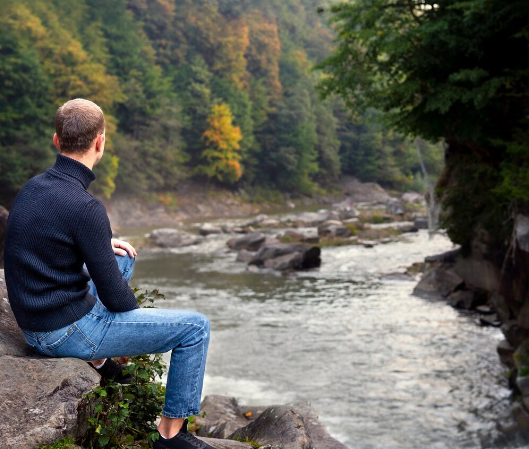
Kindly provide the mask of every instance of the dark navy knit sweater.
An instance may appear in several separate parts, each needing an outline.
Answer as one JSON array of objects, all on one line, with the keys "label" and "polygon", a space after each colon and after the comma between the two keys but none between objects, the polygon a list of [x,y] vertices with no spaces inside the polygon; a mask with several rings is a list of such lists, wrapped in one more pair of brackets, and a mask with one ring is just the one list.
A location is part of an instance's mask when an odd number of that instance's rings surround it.
[{"label": "dark navy knit sweater", "polygon": [[[98,199],[89,194],[86,190],[95,177],[92,171],[80,162],[59,154],[54,167],[28,181],[18,195],[11,209],[7,225],[4,260],[6,285],[12,309],[20,328],[31,331],[49,331],[58,329],[73,323],[88,313],[95,304],[96,298],[89,294],[87,283],[91,276],[96,286],[100,300],[109,310],[117,312],[129,311],[138,307],[133,293],[119,270],[111,244],[111,228],[104,206]],[[83,268],[83,262],[87,266],[90,276]]]}]

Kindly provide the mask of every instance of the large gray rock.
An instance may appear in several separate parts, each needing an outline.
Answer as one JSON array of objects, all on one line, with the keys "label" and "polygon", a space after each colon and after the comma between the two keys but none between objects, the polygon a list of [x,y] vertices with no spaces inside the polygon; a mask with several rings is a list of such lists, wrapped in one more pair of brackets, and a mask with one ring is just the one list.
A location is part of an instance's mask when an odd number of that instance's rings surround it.
[{"label": "large gray rock", "polygon": [[199,239],[195,236],[189,233],[179,230],[171,228],[162,228],[151,231],[150,236],[151,241],[157,246],[164,248],[175,248],[188,246],[196,244],[199,242]]},{"label": "large gray rock", "polygon": [[481,305],[485,304],[487,300],[487,296],[485,292],[473,290],[457,290],[448,295],[448,301],[450,305],[456,308],[468,310],[472,310]]},{"label": "large gray rock", "polygon": [[347,226],[343,226],[339,221],[338,224],[332,223],[326,223],[318,228],[318,233],[319,237],[330,238],[337,238],[335,237],[343,238],[347,238],[352,235],[350,230]]},{"label": "large gray rock", "polygon": [[302,253],[298,252],[295,252],[287,254],[275,258],[269,259],[264,262],[264,267],[267,268],[279,271],[297,270],[302,268],[303,261],[303,257]]},{"label": "large gray rock", "polygon": [[261,224],[264,221],[269,219],[269,216],[265,214],[260,214],[250,221],[246,223],[246,226],[257,226]]},{"label": "large gray rock", "polygon": [[[270,419],[262,415],[271,408],[267,406],[239,406],[234,398],[217,395],[208,395],[203,401],[200,408],[201,412],[195,423],[200,427],[196,433],[200,438],[215,447],[226,449],[247,447],[241,445],[247,443],[238,443],[232,447],[234,442],[230,440],[224,440],[202,438],[206,435],[218,439],[221,435],[231,437],[237,436],[239,440],[252,440],[247,432],[238,432],[258,420],[258,424],[252,427],[254,435],[257,427],[267,420],[271,427],[267,432],[274,435],[268,441],[265,447],[284,448],[285,439],[282,437],[278,438],[277,432],[289,434],[288,429],[276,429],[276,424],[287,409],[293,413],[286,413],[287,419],[285,425],[297,426],[300,422],[304,424],[313,447],[319,449],[348,449],[343,445],[330,436],[324,425],[319,422],[318,417],[307,401],[301,401],[279,407],[271,407],[276,410],[273,414],[276,418]],[[226,435],[226,429],[234,429],[230,435]],[[223,440],[226,446],[222,446]]]},{"label": "large gray rock", "polygon": [[385,203],[391,196],[379,185],[375,183],[363,183],[351,176],[343,176],[340,180],[340,186],[344,194],[348,196],[350,200],[356,203],[364,202],[377,203]]},{"label": "large gray rock", "polygon": [[199,229],[199,233],[201,236],[205,236],[224,233],[221,227],[219,227],[215,226],[210,223],[204,223]]},{"label": "large gray rock", "polygon": [[418,193],[414,192],[406,192],[408,193],[404,193],[401,197],[401,201],[405,203],[423,203],[425,202],[425,198],[423,194]]},{"label": "large gray rock", "polygon": [[287,244],[289,243],[275,243],[273,244],[265,245],[261,248],[259,250],[249,263],[249,265],[263,266],[265,265],[265,261],[289,254],[294,253],[301,253],[302,257],[301,268],[313,268],[321,265],[321,260],[320,256],[321,252],[320,248],[311,246],[307,244],[299,243]]},{"label": "large gray rock", "polygon": [[39,357],[18,357],[1,355],[0,360],[0,396],[2,400],[0,404],[0,438],[3,448],[10,449],[34,448],[41,443],[51,443],[65,436],[78,437],[83,433],[86,417],[79,419],[80,396],[87,393],[99,384],[99,374],[84,361],[70,358],[58,359]]},{"label": "large gray rock", "polygon": [[[0,299],[0,380],[0,417],[0,439],[2,448],[11,449],[32,449],[43,443],[50,443],[65,436],[78,437],[83,433],[86,427],[86,418],[80,414],[80,396],[88,392],[99,384],[100,375],[85,362],[71,358],[47,358],[36,355],[26,343],[13,315],[7,299]],[[4,296],[4,291],[0,286],[0,296]],[[3,270],[0,270],[0,278],[3,278]]]},{"label": "large gray rock", "polygon": [[242,237],[230,239],[227,243],[228,247],[234,250],[238,250],[257,251],[262,245],[265,241],[267,237],[263,234],[258,232],[253,232]]},{"label": "large gray rock", "polygon": [[3,267],[3,260],[4,248],[5,234],[7,223],[7,219],[9,214],[7,210],[2,206],[0,206],[0,268]]},{"label": "large gray rock", "polygon": [[415,226],[413,222],[407,221],[396,221],[388,223],[379,223],[375,224],[367,223],[363,226],[368,229],[395,229],[395,230],[403,233],[412,232],[416,232],[419,230]]},{"label": "large gray rock", "polygon": [[418,215],[414,217],[414,226],[418,229],[428,229],[429,227],[428,216]]},{"label": "large gray rock", "polygon": [[435,296],[440,294],[444,298],[464,285],[464,280],[450,267],[444,265],[440,265],[434,267],[425,273],[413,292],[415,295],[422,296]]},{"label": "large gray rock", "polygon": [[339,203],[332,204],[332,209],[338,212],[341,219],[350,219],[359,217],[359,212],[355,207],[355,203],[349,198]]},{"label": "large gray rock", "polygon": [[387,201],[386,205],[386,209],[387,213],[394,215],[403,215],[404,211],[402,203],[397,199],[391,199]]},{"label": "large gray rock", "polygon": [[244,441],[254,441],[262,445],[267,445],[278,446],[284,449],[319,449],[313,445],[304,421],[302,416],[296,411],[294,407],[286,406],[273,406],[268,408],[255,420],[246,426],[235,431],[229,438],[240,439]]},{"label": "large gray rock", "polygon": [[244,249],[238,252],[236,259],[236,262],[248,262],[254,257],[255,253],[255,252],[248,251]]},{"label": "large gray rock", "polygon": [[200,409],[201,413],[196,419],[196,423],[199,427],[196,435],[201,436],[215,438],[226,438],[238,429],[247,425],[248,421],[246,417],[241,412],[235,398],[218,395],[207,395],[202,402]]},{"label": "large gray rock", "polygon": [[293,217],[292,221],[304,226],[310,227],[311,226],[317,226],[327,220],[329,216],[329,211],[321,211],[317,212],[304,212],[297,215]]},{"label": "large gray rock", "polygon": [[279,227],[281,224],[280,220],[271,218],[269,218],[259,223],[259,227],[266,228],[264,227],[276,228],[274,227]]}]

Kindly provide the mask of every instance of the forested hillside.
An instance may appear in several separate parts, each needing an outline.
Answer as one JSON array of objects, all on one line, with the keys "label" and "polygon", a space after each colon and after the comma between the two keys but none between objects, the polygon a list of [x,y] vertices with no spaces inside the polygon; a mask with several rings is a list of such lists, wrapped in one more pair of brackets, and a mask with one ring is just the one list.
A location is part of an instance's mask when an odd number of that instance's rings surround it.
[{"label": "forested hillside", "polygon": [[[311,68],[332,53],[333,33],[327,25],[326,7],[318,0],[65,0],[0,0],[0,200],[8,204],[26,180],[53,164],[55,150],[51,142],[55,109],[66,101],[78,97],[91,99],[102,107],[107,117],[107,155],[96,169],[98,193],[109,197],[113,192],[136,193],[173,191],[184,178],[194,177],[229,186],[261,187],[306,194],[332,186],[343,172],[396,189],[421,188],[420,169],[414,143],[381,127],[377,120],[365,121],[363,116],[352,118],[337,97],[321,101],[315,88],[322,75]],[[439,146],[425,145],[426,163],[434,173],[439,170],[442,153]],[[366,116],[377,116],[375,111],[367,111]]]}]

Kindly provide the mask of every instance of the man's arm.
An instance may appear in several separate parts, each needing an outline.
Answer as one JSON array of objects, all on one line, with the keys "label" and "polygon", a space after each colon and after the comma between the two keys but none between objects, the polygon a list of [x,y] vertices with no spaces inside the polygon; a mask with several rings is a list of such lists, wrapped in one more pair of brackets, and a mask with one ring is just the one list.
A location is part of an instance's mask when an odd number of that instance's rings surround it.
[{"label": "man's arm", "polygon": [[119,270],[111,241],[112,232],[106,211],[102,203],[94,198],[88,205],[78,224],[76,235],[76,242],[92,279],[97,289],[98,295],[102,303],[110,310],[116,312],[123,312],[138,308],[136,299],[131,289]]}]

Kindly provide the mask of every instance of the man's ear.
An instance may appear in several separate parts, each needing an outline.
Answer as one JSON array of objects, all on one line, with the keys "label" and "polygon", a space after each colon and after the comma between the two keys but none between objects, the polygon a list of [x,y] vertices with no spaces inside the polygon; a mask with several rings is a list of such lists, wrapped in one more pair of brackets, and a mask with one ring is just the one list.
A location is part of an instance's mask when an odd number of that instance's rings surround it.
[{"label": "man's ear", "polygon": [[53,137],[53,142],[57,149],[60,151],[60,145],[57,134],[55,133]]},{"label": "man's ear", "polygon": [[96,150],[99,151],[103,148],[104,148],[105,140],[105,134],[103,133],[104,134],[99,134],[96,139]]}]

